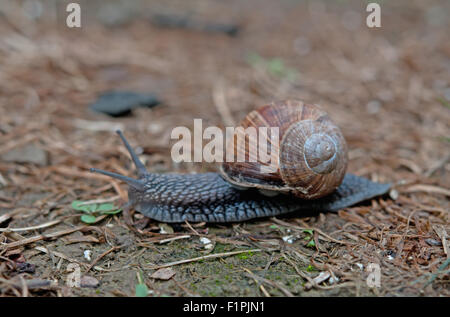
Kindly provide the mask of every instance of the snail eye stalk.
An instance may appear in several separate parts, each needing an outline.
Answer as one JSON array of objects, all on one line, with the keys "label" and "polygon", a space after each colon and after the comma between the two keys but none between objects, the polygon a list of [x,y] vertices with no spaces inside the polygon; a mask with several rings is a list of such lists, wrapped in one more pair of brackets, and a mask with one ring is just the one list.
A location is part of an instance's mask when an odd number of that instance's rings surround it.
[{"label": "snail eye stalk", "polygon": [[119,136],[127,149],[136,167],[138,172],[138,176],[140,177],[148,173],[143,163],[142,163],[137,155],[133,149],[124,136],[121,130],[116,130],[116,132]]},{"label": "snail eye stalk", "polygon": [[95,168],[91,168],[90,171],[96,173],[102,174],[107,176],[121,180],[125,182],[129,185],[138,190],[142,191],[146,188],[145,187],[144,183],[139,180],[135,179],[122,175],[107,171],[102,170]]}]

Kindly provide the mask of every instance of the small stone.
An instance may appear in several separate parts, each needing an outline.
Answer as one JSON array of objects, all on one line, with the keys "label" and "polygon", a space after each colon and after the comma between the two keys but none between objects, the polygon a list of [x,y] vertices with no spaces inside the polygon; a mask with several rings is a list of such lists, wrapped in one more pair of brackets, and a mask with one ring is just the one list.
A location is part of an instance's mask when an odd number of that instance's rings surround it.
[{"label": "small stone", "polygon": [[442,242],[434,239],[428,238],[430,239],[425,239],[425,242],[431,246],[438,246],[442,245]]},{"label": "small stone", "polygon": [[211,243],[211,240],[205,237],[201,237],[200,240],[200,242],[204,244],[204,248],[207,249],[211,249],[215,246]]},{"label": "small stone", "polygon": [[173,277],[176,273],[172,268],[161,268],[152,274],[150,277],[156,279],[164,280],[168,280]]},{"label": "small stone", "polygon": [[291,235],[287,236],[284,236],[282,237],[283,241],[288,243],[291,244],[295,241],[295,237]]},{"label": "small stone", "polygon": [[211,242],[211,240],[205,237],[201,237],[200,240],[203,244],[210,244]]},{"label": "small stone", "polygon": [[179,28],[214,33],[223,33],[231,37],[237,36],[241,29],[239,25],[232,23],[205,22],[198,20],[193,19],[191,16],[185,15],[164,14],[156,14],[151,17],[151,22],[155,25],[159,27],[166,28]]},{"label": "small stone", "polygon": [[84,253],[84,257],[86,260],[91,261],[91,257],[92,251],[90,250],[85,250]]},{"label": "small stone", "polygon": [[96,278],[89,276],[85,275],[81,277],[80,283],[80,287],[85,288],[95,288],[99,286],[99,282]]},{"label": "small stone", "polygon": [[7,152],[0,156],[3,161],[9,162],[26,163],[30,163],[42,166],[48,165],[48,156],[46,151],[45,151],[37,145],[33,144],[29,144],[24,146],[13,149]]},{"label": "small stone", "polygon": [[390,198],[394,200],[397,200],[399,196],[399,194],[397,190],[393,189],[391,189],[389,193]]},{"label": "small stone", "polygon": [[155,95],[151,94],[146,94],[124,91],[110,91],[102,94],[98,98],[95,102],[91,104],[90,108],[94,111],[106,114],[115,117],[124,116],[130,114],[133,109],[139,107],[153,107],[159,104],[160,102]]}]

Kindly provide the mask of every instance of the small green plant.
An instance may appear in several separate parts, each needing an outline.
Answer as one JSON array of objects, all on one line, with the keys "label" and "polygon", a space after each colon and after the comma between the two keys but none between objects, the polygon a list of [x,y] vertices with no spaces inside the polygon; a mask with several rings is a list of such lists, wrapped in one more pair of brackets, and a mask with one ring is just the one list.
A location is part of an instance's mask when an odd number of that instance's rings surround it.
[{"label": "small green plant", "polygon": [[450,102],[445,99],[446,98],[438,97],[437,100],[444,106],[450,109]]},{"label": "small green plant", "polygon": [[313,238],[313,229],[304,229],[303,232],[306,233],[307,233],[307,235],[304,239],[308,241],[307,245],[305,246],[313,248],[316,246],[315,242]]},{"label": "small green plant", "polygon": [[313,234],[313,229],[304,229],[303,232],[308,234],[312,236]]},{"label": "small green plant", "polygon": [[148,288],[144,282],[143,273],[141,272],[137,272],[137,274],[138,284],[136,284],[135,289],[135,296],[138,297],[147,297],[149,292]]},{"label": "small green plant", "polygon": [[250,53],[247,57],[248,63],[255,67],[261,67],[263,68],[273,75],[282,78],[286,78],[291,81],[293,81],[297,78],[297,73],[294,69],[287,67],[282,59],[275,57],[276,58],[266,59],[258,54],[254,53]]},{"label": "small green plant", "polygon": [[312,247],[312,248],[316,246],[315,243],[315,242],[312,238],[307,244],[306,246],[308,247]]},{"label": "small green plant", "polygon": [[247,251],[249,252],[237,255],[238,258],[242,260],[246,260],[250,257],[254,255],[255,254],[251,251]]},{"label": "small green plant", "polygon": [[91,203],[87,204],[86,202],[76,200],[72,202],[71,207],[77,211],[81,211],[85,213],[81,217],[81,221],[88,224],[96,223],[98,215],[111,215],[121,213],[122,209],[117,207],[112,203],[101,203],[103,204]]},{"label": "small green plant", "polygon": [[450,137],[441,136],[443,137],[439,137],[439,140],[443,141],[441,142],[446,142],[450,143]]},{"label": "small green plant", "polygon": [[316,268],[314,266],[310,265],[308,265],[308,267],[306,269],[307,272],[312,272],[316,271]]}]

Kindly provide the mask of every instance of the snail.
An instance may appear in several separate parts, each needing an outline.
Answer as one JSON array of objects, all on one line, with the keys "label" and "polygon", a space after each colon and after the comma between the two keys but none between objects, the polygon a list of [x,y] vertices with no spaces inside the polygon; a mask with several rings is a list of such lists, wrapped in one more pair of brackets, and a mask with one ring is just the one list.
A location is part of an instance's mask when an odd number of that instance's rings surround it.
[{"label": "snail", "polygon": [[[193,222],[235,222],[296,212],[335,211],[384,194],[390,189],[390,185],[373,182],[365,178],[346,173],[347,163],[347,145],[339,128],[333,123],[325,112],[314,105],[306,104],[300,101],[288,100],[267,105],[253,111],[241,122],[241,127],[279,127],[279,142],[270,142],[271,146],[278,146],[274,169],[269,172],[262,172],[266,163],[258,160],[251,162],[223,162],[218,173],[180,174],[163,174],[149,173],[121,132],[117,132],[131,156],[138,172],[138,179],[102,170],[91,168],[91,172],[100,173],[126,182],[129,186],[129,201],[124,208],[125,212],[132,208],[148,217],[158,221],[173,223],[186,221]],[[236,152],[246,152],[252,145],[247,137],[244,142],[235,142],[227,145],[227,149]]]}]

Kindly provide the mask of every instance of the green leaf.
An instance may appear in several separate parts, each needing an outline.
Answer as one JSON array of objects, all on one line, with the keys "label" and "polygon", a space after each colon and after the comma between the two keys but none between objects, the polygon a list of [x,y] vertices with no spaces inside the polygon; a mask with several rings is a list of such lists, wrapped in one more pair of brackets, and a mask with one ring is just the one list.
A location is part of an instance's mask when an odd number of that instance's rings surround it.
[{"label": "green leaf", "polygon": [[311,239],[306,246],[309,247],[315,247],[316,245],[315,246],[315,241],[312,239]]},{"label": "green leaf", "polygon": [[97,204],[93,204],[81,205],[86,202],[82,201],[78,201],[76,200],[72,202],[71,207],[76,210],[81,211],[88,213],[94,212],[97,207]]},{"label": "green leaf", "polygon": [[108,215],[112,215],[120,213],[123,210],[121,209],[116,209],[118,210],[106,211],[102,211],[101,214]]},{"label": "green leaf", "polygon": [[86,209],[86,205],[81,205],[83,206],[79,205],[85,202],[81,201],[78,201],[76,200],[72,202],[71,207],[76,210],[83,211]]},{"label": "green leaf", "polygon": [[283,60],[282,60],[278,58],[274,58],[269,61],[268,61],[267,65],[268,69],[271,73],[275,75],[282,76],[286,73],[286,68],[285,68]]},{"label": "green leaf", "polygon": [[94,213],[92,212],[96,212],[97,208],[97,204],[89,204],[85,206],[89,206],[88,207],[89,212]]},{"label": "green leaf", "polygon": [[103,203],[105,204],[100,204],[96,209],[96,211],[102,212],[106,212],[111,211],[117,208],[113,205],[115,204],[109,203]]},{"label": "green leaf", "polygon": [[136,274],[138,282],[135,287],[135,296],[138,297],[147,297],[149,292],[147,287],[145,283],[144,284],[144,279],[143,272],[141,271],[137,272],[136,273]]},{"label": "green leaf", "polygon": [[97,207],[96,211],[101,213],[102,214],[112,215],[115,214],[119,213],[123,210],[110,203],[104,203],[106,204],[102,204]]},{"label": "green leaf", "polygon": [[75,200],[75,201],[72,202],[71,207],[76,210],[80,210],[77,208],[79,208],[79,204],[84,202],[80,201]]},{"label": "green leaf", "polygon": [[305,233],[309,233],[307,234],[313,235],[313,229],[304,229],[303,232]]},{"label": "green leaf", "polygon": [[90,224],[95,223],[97,218],[95,216],[88,214],[86,214],[81,216],[81,220],[82,222]]},{"label": "green leaf", "polygon": [[146,285],[144,284],[136,284],[135,289],[135,293],[136,297],[147,297],[148,295],[148,289]]}]

